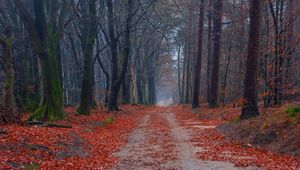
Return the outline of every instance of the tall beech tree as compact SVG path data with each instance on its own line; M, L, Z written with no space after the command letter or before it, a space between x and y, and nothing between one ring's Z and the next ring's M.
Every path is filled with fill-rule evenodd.
M207 54L207 72L206 76L207 76L206 80L207 86L207 101L210 101L210 95L211 97L210 90L211 84L210 80L211 82L212 62L212 39L211 35L212 29L212 1L214 0L208 0L207 20Z
M84 40L83 41L83 46L84 64L84 68L82 85L81 96L81 100L80 105L78 111L79 114L90 114L90 112L94 105L94 98L93 100L94 93L93 89L94 83L94 76L93 55L95 42L97 35L97 17L96 4L96 0L90 0L86 3L88 3L88 13L87 24L87 28L82 31L84 31L83 36Z
M2 47L2 54L3 60L1 61L0 59L0 65L5 73L6 77L6 80L4 88L4 94L5 92L4 99L4 105L0 106L2 110L0 113L0 123L19 122L20 118L18 114L14 109L16 105L15 103L14 86L15 82L15 78L13 60L13 51L14 39L13 35L12 26L10 23L10 19L0 14L0 18L6 18L5 22L8 24L4 27L5 29L5 34L4 36L0 35L0 47ZM1 22L1 26L3 26Z
M211 82L210 93L211 97L209 99L209 106L214 107L218 106L219 80L220 61L221 43L222 22L222 16L223 0L214 0L213 3L213 28L212 32L213 44L213 56L212 69Z
M187 43L185 47L186 48L185 51L186 52L185 59L185 77L186 81L185 88L185 104L190 104L191 100L190 101L190 96L191 88L190 90L191 82L191 64L193 57L193 46L192 42L193 38L192 32L193 34L193 10L194 8L190 5L189 4L188 11L188 17L190 18L188 21L188 26L186 34L186 43ZM192 1L188 2L191 3L191 2Z
M128 61L129 63L130 58L131 44L131 39L130 35L131 29L132 16L133 0L127 0L126 7L126 18L125 31L124 44L123 48L124 60L126 60L122 62L124 62L123 69L125 69L125 73L122 73L125 75L120 75L124 77L122 79L123 81L123 102L127 104L130 103L130 91L127 89L130 89L130 69L128 69ZM126 61L127 63L125 63Z
M261 14L261 1L259 0L251 0L250 7L250 27L248 45L248 50L246 66L246 71L244 85L244 103L242 109L241 119L246 119L260 115L259 114L259 113L257 101L257 76L258 72L259 50L260 36Z
M295 25L293 21L295 16L295 12L294 7L295 3L294 0L288 0L287 8L288 12L288 21L290 24L287 29L287 55L288 53L287 62L287 66L286 75L288 84L290 81L291 83L291 78L292 78L290 73L291 73L292 60L295 49L294 43L294 25Z
M4 104L5 108L9 110L13 108L14 106L14 94L13 92L14 88L14 84L15 76L14 78L13 59L12 53L13 51L13 42L14 44L12 27L11 18L10 18L2 12L0 14L0 25L2 29L3 27L3 32L2 36L0 33L0 47L2 47L3 48L2 53L3 58L0 62L1 65L6 75L6 81L4 89L5 91ZM5 117L9 117L12 115L1 115ZM1 5L0 7L1 11L6 9L1 9ZM7 113L5 114L9 114L11 113Z
M131 0L127 0L126 18L126 24L124 50L124 55L121 57L118 51L118 37L116 37L115 32L115 26L114 9L114 5L112 0L107 0L107 6L108 14L107 19L109 31L109 36L110 42L109 44L111 49L112 59L112 82L108 108L109 111L114 111L119 110L118 107L118 99L120 88L124 79L125 74L127 69L129 56L130 54L130 37L131 27L132 15L133 1Z
M202 53L203 35L204 18L204 14L205 0L201 0L200 9L199 22L198 41L198 55L196 59L195 72L194 84L193 89L194 87L193 93L192 108L198 108L200 105L200 98L199 100L200 88L201 73L202 59Z
M33 0L34 17L31 17L29 12L24 5L22 0L14 0L15 4L19 11L19 14L23 21L28 33L30 36L33 48L39 57L41 69L41 74L43 97L41 104L31 117L31 119L43 119L52 121L64 118L63 101L63 93L61 83L60 70L59 72L61 66L59 65L60 61L59 55L58 48L60 41L63 35L64 27L69 1L67 0L60 1L56 0L51 1L51 5L48 11L45 9L46 5L46 0Z
M14 96L13 92L14 82L14 73L13 66L12 49L13 41L11 32L9 32L7 38L4 38L0 36L0 45L2 45L3 49L3 63L4 71L6 74L5 96L5 104L4 106L8 109L12 109L14 104Z

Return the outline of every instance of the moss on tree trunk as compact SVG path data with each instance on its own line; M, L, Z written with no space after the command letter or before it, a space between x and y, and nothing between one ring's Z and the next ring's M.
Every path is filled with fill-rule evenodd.
M96 40L97 30L97 19L96 14L97 16L96 5L96 0L89 0L88 2L89 10L88 27L87 31L89 32L84 32L85 36L86 34L86 39L83 44L84 48L84 71L82 84L81 99L80 106L78 109L78 113L81 114L90 114L92 108L97 104L94 100L93 91L94 80L93 55L95 40Z
M4 42L4 48L3 52L4 56L5 71L6 75L5 90L5 106L8 110L9 109L13 108L14 102L14 96L13 92L14 86L14 71L13 67L12 50L12 42L9 38L5 44Z
M42 103L36 110L30 119L33 120L44 120L53 121L61 119L65 118L64 117L63 102L63 94L60 79L58 64L57 60L56 51L53 49L49 49L49 51L44 51L39 54L41 67L42 86L43 90L43 99Z

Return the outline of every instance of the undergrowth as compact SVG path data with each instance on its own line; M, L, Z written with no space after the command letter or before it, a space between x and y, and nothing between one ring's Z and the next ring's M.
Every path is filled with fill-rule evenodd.
M293 119L293 123L296 124L300 124L300 105L296 106L292 106L286 109L285 112L289 118Z
M292 118L297 116L298 114L299 116L300 110L300 106L292 106L288 108L284 111L286 112L288 116Z

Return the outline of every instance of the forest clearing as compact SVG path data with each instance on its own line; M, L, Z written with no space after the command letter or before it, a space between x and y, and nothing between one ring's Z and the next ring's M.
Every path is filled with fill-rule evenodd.
M64 169L161 170L265 170L300 170L300 0L0 0L0 169L24 169L28 170L47 169Z

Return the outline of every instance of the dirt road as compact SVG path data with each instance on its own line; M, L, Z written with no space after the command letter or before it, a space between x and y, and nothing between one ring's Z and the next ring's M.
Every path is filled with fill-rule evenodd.
M175 115L172 107L163 107L161 108L157 108L148 112L140 121L138 128L136 128L130 136L127 145L114 155L119 158L119 164L112 169L129 170L135 169L146 170L160 169L197 170L228 170L241 169L228 162L214 161L204 161L196 158L196 153L203 151L203 148L197 147L190 141L191 137L194 133L192 129L186 129L177 122L185 120L178 120ZM202 126L197 122L185 122L187 123L194 124L200 129L216 128L213 126ZM242 169L259 169L254 167L248 167Z

